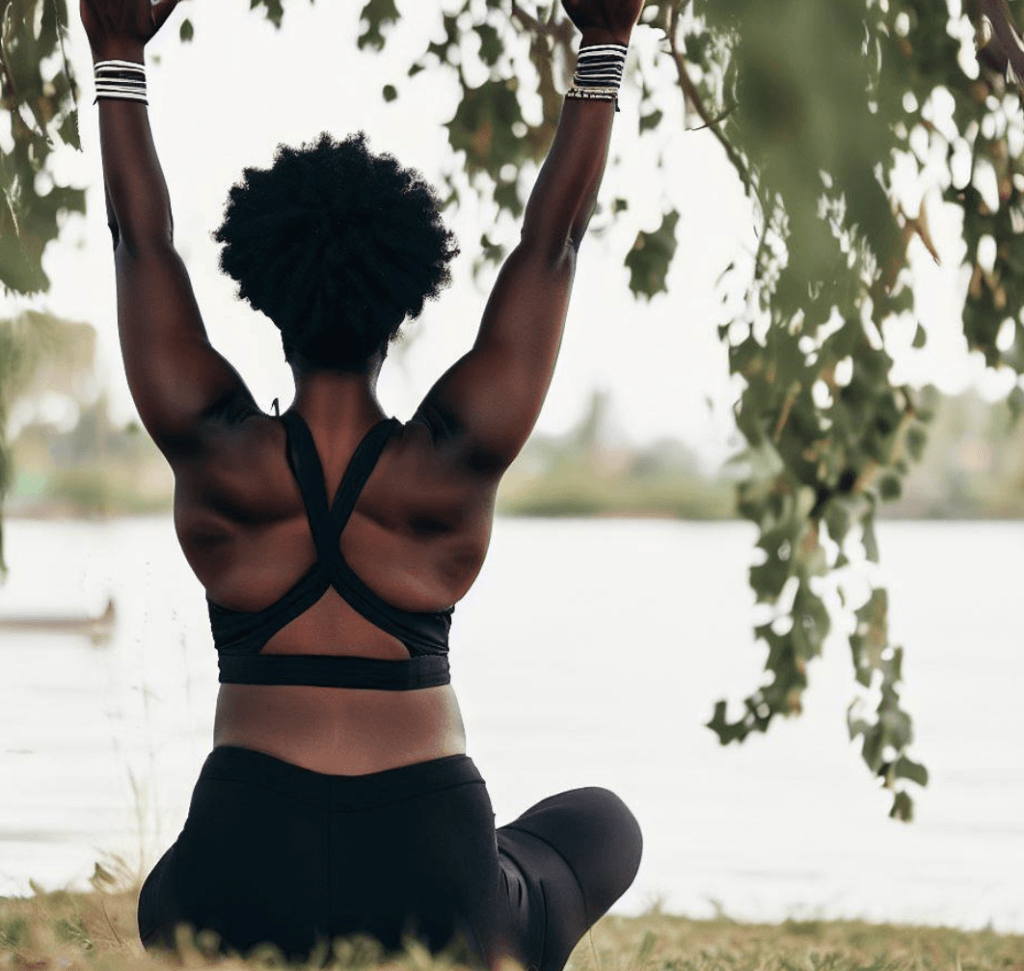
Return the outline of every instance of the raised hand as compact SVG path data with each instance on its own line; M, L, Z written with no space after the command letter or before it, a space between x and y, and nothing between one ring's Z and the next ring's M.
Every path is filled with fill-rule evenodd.
M645 0L561 0L562 5L570 19L581 33L585 32L605 34L627 43L632 29L639 19Z
M116 56L119 51L144 46L160 29L181 0L159 0L155 3L150 0L80 0L80 15L94 54L101 53L110 53Z

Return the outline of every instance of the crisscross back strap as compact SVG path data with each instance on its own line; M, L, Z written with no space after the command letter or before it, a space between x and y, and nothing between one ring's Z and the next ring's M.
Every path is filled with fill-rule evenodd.
M354 451L334 498L330 513L335 526L336 534L340 534L351 515L357 500L366 482L376 465L386 443L398 423L397 419L389 418L381 421L369 430Z
M328 510L323 469L311 432L302 417L297 412L286 412L282 417L289 440L288 459L301 491L320 563L333 576L341 564L339 536L350 516L360 493L375 465L387 440L397 423L395 418L384 419L369 430L355 449L337 490L332 507Z

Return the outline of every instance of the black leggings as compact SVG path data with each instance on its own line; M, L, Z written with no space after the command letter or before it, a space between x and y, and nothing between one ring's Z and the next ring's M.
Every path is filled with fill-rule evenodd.
M174 927L180 923L217 932L221 952L246 954L257 943L272 942L289 960L308 961L318 943L352 935L370 935L389 953L402 949L406 936L421 941L434 954L446 951L461 960L495 969L503 955L543 971L561 971L575 945L632 883L640 863L642 840L638 821L617 795L601 787L578 788L546 798L498 830L484 781L469 756L457 755L360 776L324 775L250 749L218 746L205 759L182 832L145 879L138 905L139 930L145 947L175 947Z

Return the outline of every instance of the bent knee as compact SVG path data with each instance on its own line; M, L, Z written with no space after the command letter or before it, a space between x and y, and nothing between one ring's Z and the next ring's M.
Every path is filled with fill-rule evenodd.
M564 863L582 894L587 927L597 921L630 887L639 869L643 844L640 826L634 814L617 794L605 787L591 786L560 792L544 799L528 809L506 827L502 827L514 842L516 831L523 831L545 842Z
M643 845L642 832L637 818L627 805L614 791L601 787L589 787L588 791L596 812L602 820L608 839L616 844L617 854L623 862L624 870L628 870L630 884L638 869L642 854Z

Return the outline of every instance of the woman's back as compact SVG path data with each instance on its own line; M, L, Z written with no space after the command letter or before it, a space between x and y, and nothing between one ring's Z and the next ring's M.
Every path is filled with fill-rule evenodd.
M215 609L254 615L274 605L293 589L318 557L303 496L287 457L287 440L282 420L254 412L241 417L218 445L216 468L195 467L177 476L175 520L181 546ZM452 479L425 425L414 422L393 429L356 500L352 513L341 532L339 548L351 571L386 604L406 613L444 612L463 596L479 572L489 539L494 489L466 486L465 478ZM465 752L465 736L457 699L450 684L404 691L284 684L224 684L220 685L213 744L253 748L326 774L361 774ZM400 639L372 622L330 585L314 604L273 632L258 652L262 655L335 655L398 661L411 655ZM323 471L325 495L333 498L365 429L339 419L334 429L309 428Z

